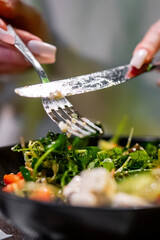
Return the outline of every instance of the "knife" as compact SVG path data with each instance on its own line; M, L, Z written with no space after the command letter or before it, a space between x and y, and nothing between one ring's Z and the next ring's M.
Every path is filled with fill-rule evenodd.
M62 80L60 80L43 84L39 84L27 86L15 89L15 92L21 96L35 98L39 98L43 97L44 98L57 99L68 96L86 93L99 90L117 85L125 82L145 72L150 71L156 68L160 69L160 56L154 58L149 64L145 64L141 69L137 69L134 67L130 67L129 65L121 66L111 69L89 74ZM129 75L128 72L129 68L131 68L129 72Z

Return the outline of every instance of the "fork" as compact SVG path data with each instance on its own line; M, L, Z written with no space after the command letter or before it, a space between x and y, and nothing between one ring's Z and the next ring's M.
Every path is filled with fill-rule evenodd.
M88 136L97 132L101 133L102 134L103 133L102 129L98 126L96 125L88 119L81 115L78 111L74 109L73 105L65 98L58 99L58 100L46 98L42 98L42 104L44 108L44 109L50 118L59 126L60 130L67 133L68 137L72 134L81 138L84 137ZM8 25L7 28L10 33L15 36L15 46L27 59L32 65L35 69L39 76L42 83L46 83L50 81L45 71L30 51L20 38L16 33L11 25Z

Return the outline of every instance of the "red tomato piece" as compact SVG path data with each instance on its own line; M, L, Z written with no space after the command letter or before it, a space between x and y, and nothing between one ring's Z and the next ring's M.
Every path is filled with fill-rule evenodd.
M52 200L53 198L53 193L46 187L41 187L35 191L31 194L29 198L33 200L43 201L47 202Z
M10 174L6 175L8 174L4 175L4 178L3 179L5 184L8 185L6 184L17 183L20 179L21 178L17 175L12 173Z
M24 178L21 172L18 172L17 175L20 179L24 179Z
M3 186L3 191L6 192L11 193L9 192L13 192L17 189L22 189L24 185L25 181L24 179L20 179L18 182L14 183L7 184L4 188Z

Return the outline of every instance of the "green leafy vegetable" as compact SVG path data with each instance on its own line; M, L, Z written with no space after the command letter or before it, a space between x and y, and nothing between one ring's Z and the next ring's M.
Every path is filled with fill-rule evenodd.
M113 169L115 169L115 166L113 162L110 158L107 158L103 160L100 164L100 166L104 167L106 170L111 171Z
M150 143L146 144L145 149L138 144L130 147L131 143L131 136L134 130L132 130L126 147L119 146L118 143L119 130L115 137L112 141L101 140L101 144L97 146L90 146L88 142L97 142L97 138L92 136L91 138L87 137L83 139L78 138L68 139L65 134L56 134L49 132L47 136L35 141L29 141L28 145L23 148L18 145L11 149L18 152L22 151L25 159L25 166L33 169L33 173L32 177L26 167L22 167L21 171L26 181L40 181L44 179L49 183L62 187L69 183L71 179L85 169L92 169L98 167L103 167L109 171L113 171L115 178L118 182L125 178L138 173L148 172L160 165L160 153L158 148L158 144L154 144ZM123 124L118 128L121 129ZM116 144L113 140L116 139Z
M27 181L32 181L31 173L28 169L23 166L22 167L21 165L20 170L26 182Z

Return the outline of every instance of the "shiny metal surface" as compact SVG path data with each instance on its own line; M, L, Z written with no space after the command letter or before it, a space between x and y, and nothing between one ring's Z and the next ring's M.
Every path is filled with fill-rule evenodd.
M93 73L86 75L75 77L69 79L61 80L55 82L51 82L44 85L42 84L33 85L15 89L15 92L21 96L30 97L37 97L54 98L63 97L95 91L110 87L126 82L128 79L125 78L128 69L128 65L124 66L121 66L113 69L107 70L100 72Z
M51 99L42 97L42 104L44 108L44 109L48 115L58 126L62 132L66 132L69 136L72 134L79 137L84 137L96 132L97 131L101 133L103 132L101 128L97 126L88 119L82 116L65 97L61 97L61 99ZM37 72L41 80L43 85L46 85L49 80L46 73L42 67L33 55L13 29L11 25L7 26L9 32L15 36L15 46L28 60L33 66Z
M153 69L159 69L160 67L160 57L157 57L153 58L152 63L146 64L140 69L133 68L132 71L131 75L126 77L126 75L128 71L129 65L121 66L111 69L89 74L71 78L57 81L55 82L50 82L45 84L39 84L15 89L15 92L21 96L28 97L36 98L40 97L52 99L59 99L68 96L86 93L99 90L118 85L119 84L124 83L129 80L136 76L137 76L145 72L147 72Z

